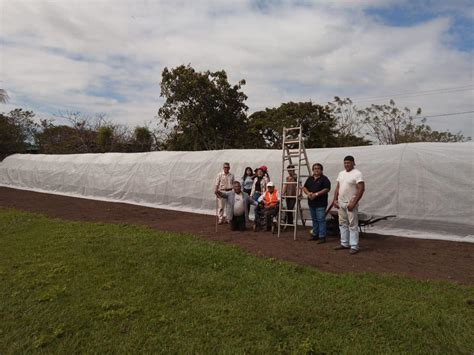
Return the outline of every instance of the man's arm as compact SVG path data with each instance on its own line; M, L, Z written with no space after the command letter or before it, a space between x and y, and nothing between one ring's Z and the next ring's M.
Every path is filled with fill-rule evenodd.
M218 174L215 180L215 185L214 183L215 190L214 188L216 195L219 190L220 178L220 174Z
M329 193L331 186L329 179L327 179L324 175L323 177L323 189L319 191L315 194L314 194L316 197L321 196L325 194L329 194Z
M352 198L347 207L349 211L352 211L362 197L365 191L365 185L364 181L360 181L362 182L357 183L356 188L356 195Z
M333 206L337 208L339 208L338 202L339 188L339 181L338 181L335 189L333 201Z
M308 178L305 183L302 189L303 192L307 195L309 199L313 199L310 196L311 192L309 191L307 187L309 178Z
M252 205L257 206L258 204L258 202L254 200L249 196L248 195L247 202L248 203Z
M221 198L227 199L228 197L228 193L229 195L230 191L229 192L217 190L215 192L216 196L220 197Z

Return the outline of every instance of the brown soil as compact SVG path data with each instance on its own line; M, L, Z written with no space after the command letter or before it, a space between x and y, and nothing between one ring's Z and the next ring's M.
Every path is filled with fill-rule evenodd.
M259 256L276 258L314 267L324 271L339 273L346 272L370 272L400 274L420 279L447 280L470 285L474 285L474 244L457 242L414 239L366 233L361 239L361 252L350 256L347 250L335 251L334 247L338 245L338 238L329 236L327 243L318 245L313 241L308 241L309 233L301 228L297 240L293 241L293 233L285 232L279 237L268 232L231 232L228 225L219 225L217 234L215 230L215 218L211 216L144 207L120 203L113 203L12 189L0 187L0 207L12 208L41 213L53 217L70 220L117 223L129 223L145 225L163 231L189 232L200 236L204 239L238 245L242 249Z

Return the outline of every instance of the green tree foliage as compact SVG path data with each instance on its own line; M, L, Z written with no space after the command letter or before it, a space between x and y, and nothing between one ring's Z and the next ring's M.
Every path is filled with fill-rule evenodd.
M453 134L448 131L442 132L432 130L430 126L426 124L426 119L421 117L421 108L417 110L415 115L412 115L410 109L406 108L402 109L398 108L393 100L390 100L389 104L375 105L374 104L358 112L369 130L368 135L374 139L380 144L393 144L417 142L461 142L471 139L464 137L461 133ZM419 118L420 123L416 122Z
M340 97L336 96L333 102L328 102L328 107L331 113L335 118L337 122L336 128L337 130L338 146L342 147L351 146L358 146L369 145L372 143L363 137L364 136L363 131L365 124L359 114L359 111L350 98L341 99Z
M245 83L244 79L234 85L230 85L225 71L207 72L197 72L189 65L182 65L173 69L165 68L162 73L161 90L161 96L166 99L164 105L159 109L158 114L160 121L166 128L170 129L170 133L164 145L168 150L203 150L237 148L244 146L242 137L246 132L246 112L248 108L244 103L247 97L240 89Z
M114 147L114 127L110 126L101 126L103 127L99 127L97 134L97 142L101 152L109 152L113 151Z
M141 127L137 126L134 131L134 143L137 152L143 152L150 151L152 147L153 141L153 137L151 132L148 127Z
M7 156L14 153L23 153L27 151L28 147L35 143L35 134L38 126L33 119L35 115L33 112L18 108L11 111L7 114L0 114L0 160L3 160Z
M97 139L97 133L93 131L78 127L73 127L66 125L59 125L57 126L46 120L42 120L41 123L42 129L37 135L40 152L46 154L65 154L88 153L92 153L99 152L98 145L95 143Z
M290 102L281 104L278 108L268 108L264 111L260 111L256 112L249 117L249 134L253 139L252 144L254 148L260 148L281 149L282 139L282 132L284 127L296 127L301 125L306 148L327 147L335 147L343 145L348 142L356 141L357 137L349 134L341 139L338 133L337 126L337 119L333 116L329 106L323 106L310 102Z

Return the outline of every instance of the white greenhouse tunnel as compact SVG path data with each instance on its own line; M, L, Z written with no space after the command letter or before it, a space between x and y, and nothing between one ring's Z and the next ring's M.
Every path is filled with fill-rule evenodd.
M231 163L231 170L239 180L247 166L255 168L266 164L273 182L280 186L282 173L282 152L278 150L222 150L216 151L83 154L63 155L29 155L17 154L6 158L0 165L0 186L69 196L128 203L167 209L205 214L215 214L215 196L213 192L213 182L224 161ZM343 169L343 157L349 154L355 156L356 166L363 174L366 186L366 191L360 203L359 211L375 216L396 215L397 218L381 221L367 231L409 237L430 238L474 242L474 143L462 143L419 143L379 146L314 149L307 149L308 158L311 164L318 162L324 166L324 173L331 181L333 189L330 193L331 201L338 172Z

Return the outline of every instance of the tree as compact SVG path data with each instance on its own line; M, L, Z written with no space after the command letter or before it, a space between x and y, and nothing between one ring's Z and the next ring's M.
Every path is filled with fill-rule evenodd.
M284 127L293 127L302 126L302 132L306 148L325 147L334 147L339 146L337 131L337 123L329 108L329 107L316 104L312 102L290 102L281 104L278 108L268 108L263 111L256 112L249 117L250 136L254 137L254 143L261 145L252 148L258 148L281 149L282 141L282 132ZM260 135L261 139L257 139Z
M29 146L35 144L35 136L38 126L33 120L35 115L33 112L18 108L11 111L7 114L0 114L0 160L3 160L7 156L14 153L22 153L26 152Z
M114 139L115 141L114 132L114 127L109 125L110 126L105 126L99 127L97 134L97 143L100 148L101 152L110 152L114 150Z
M141 152L143 152L150 151L152 146L153 140L152 134L148 128L146 127L141 127L137 126L134 131L134 140L136 151Z
M346 98L342 99L336 95L333 102L329 102L328 105L331 113L336 117L337 121L337 129L339 134L343 136L356 135L360 135L364 124L363 120L360 118L359 111L350 98Z
M240 89L246 83L243 79L233 86L229 84L226 71L207 72L197 72L189 65L182 65L170 70L166 68L162 71L161 96L166 99L164 105L158 110L158 116L164 127L170 130L168 138L164 144L168 150L203 150L237 148L243 146L242 136L246 131L246 112L248 108L244 103L247 97Z
M426 118L422 118L420 108L418 108L415 115L412 115L410 109L406 108L402 109L398 108L393 100L390 100L389 104L374 105L358 111L369 130L368 135L373 138L380 144L394 144L416 142L461 142L471 139L464 137L461 133L453 134L448 131L445 132L433 131L429 125L426 125ZM420 123L415 121L420 118Z
M45 120L41 120L41 130L37 135L38 144L41 153L46 154L66 154L85 153L83 143L77 133L76 129L67 125L54 125L51 121Z

